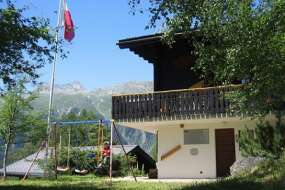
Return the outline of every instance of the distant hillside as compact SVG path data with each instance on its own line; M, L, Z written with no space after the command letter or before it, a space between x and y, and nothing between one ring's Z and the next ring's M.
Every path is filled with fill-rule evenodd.
M153 86L152 82L129 82L103 88L95 89L91 91L87 91L78 81L73 83L66 84L60 85L55 85L54 108L54 112L57 117L72 110L78 110L85 109L96 112L99 119L100 118L104 117L111 118L111 95L114 94L141 93L148 92L153 90ZM155 141L154 136L148 133L141 131L128 128L120 127L120 132L123 137L125 142L129 144L138 144L148 152L150 152L152 145ZM32 106L37 110L43 112L47 112L48 108L49 94L49 85L45 84L39 86L39 98L34 101Z

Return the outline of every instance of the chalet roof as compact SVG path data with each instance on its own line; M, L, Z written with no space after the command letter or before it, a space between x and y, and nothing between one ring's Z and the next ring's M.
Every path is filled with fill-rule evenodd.
M7 166L7 175L10 176L24 176L36 154L37 153L35 153L26 157ZM45 156L45 150L41 150L43 151L40 151L38 157L37 156L37 161L32 167L29 175L31 176L38 177L43 177L44 175L44 170L40 166L38 161L44 160ZM143 156L148 162L154 162L152 158L141 149L140 146L136 145L124 145L127 154L137 155L139 154ZM123 151L121 145L113 145L112 151L114 155L118 155L123 154ZM96 148L93 146L87 146L83 147L77 147L82 151L93 150ZM0 169L0 174L2 174L4 169ZM50 147L49 151L53 150Z
M170 47L162 41L162 33L157 33L157 34L141 36L139 37L130 38L119 40L117 44L121 49L128 49L144 59L151 63L159 63L161 59L161 55L165 54L167 52L172 51L177 48L176 47ZM185 45L189 46L189 41L188 43L187 39L183 33L176 33L175 35L175 39L176 41L174 45L175 46L175 44L179 46L185 46Z

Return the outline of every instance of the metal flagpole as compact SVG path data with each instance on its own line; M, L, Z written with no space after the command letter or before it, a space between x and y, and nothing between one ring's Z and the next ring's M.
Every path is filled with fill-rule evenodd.
M52 66L51 78L50 87L49 106L48 113L46 137L46 144L45 163L45 177L47 177L48 173L48 155L49 143L49 139L51 127L51 121L53 105L54 86L55 76L56 64L58 56L59 35L59 34L62 23L62 6L63 0L59 0L58 14L56 30L55 37L55 51Z

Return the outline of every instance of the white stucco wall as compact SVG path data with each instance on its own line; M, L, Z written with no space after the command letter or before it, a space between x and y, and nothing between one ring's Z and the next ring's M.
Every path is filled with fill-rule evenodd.
M215 142L215 129L222 128L234 128L236 136L238 133L238 129L244 127L246 124L249 128L255 126L254 121L237 120L233 121L228 121L222 120L219 122L215 122L211 123L211 121L195 123L187 122L188 121L183 122L184 128L180 128L180 124L176 124L171 126L159 126L157 130L158 132L158 160L157 164L158 172L158 178L216 178L216 165ZM184 145L184 129L209 129L209 144L193 145ZM177 152L164 160L160 160L161 156L179 144L183 147ZM197 148L199 152L198 155L191 155L189 150L193 148ZM241 158L238 143L236 143L236 159Z
M253 120L249 118L245 119L241 119L238 117L233 117L229 118L225 117L226 118L201 118L185 120L150 121L142 122L130 122L120 123L121 125L132 128L143 130L154 134L158 133L158 158L157 165L159 178L216 178L215 130L215 129L230 128L235 128L235 137L238 133L238 129L246 127L255 128L257 120ZM188 129L209 129L209 144L199 145L184 145L184 130ZM161 156L179 144L183 147L179 151L162 161L160 160ZM236 160L242 158L237 142L235 145L236 156ZM194 156L190 154L190 149L197 148L200 154ZM269 115L266 120L273 124L276 122L274 116ZM183 123L184 128L179 127Z

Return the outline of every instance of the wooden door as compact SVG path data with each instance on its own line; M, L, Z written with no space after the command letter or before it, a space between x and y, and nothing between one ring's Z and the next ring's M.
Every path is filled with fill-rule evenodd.
M228 129L216 129L215 131L216 151L216 163L217 173L217 177L225 177L230 175L230 168L235 161L236 157L235 152L235 138L234 131L233 127Z

